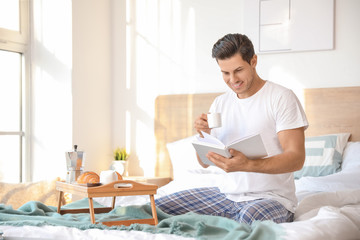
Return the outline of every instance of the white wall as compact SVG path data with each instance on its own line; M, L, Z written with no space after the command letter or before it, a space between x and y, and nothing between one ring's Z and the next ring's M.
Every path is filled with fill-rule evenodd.
M130 167L130 174L135 175L141 174L152 175L155 158L155 143L153 130L154 122L154 99L160 94L215 92L224 91L226 87L215 62L211 57L211 49L214 42L225 34L231 32L243 32L243 1L237 0L128 0L108 0L104 1L88 0L73 0L73 142L78 144L87 154L86 168L98 171L106 169L110 163L113 148L117 146L126 146L131 150ZM302 88L348 86L360 86L360 55L360 29L357 25L360 20L360 0L337 0L336 4L335 31L335 50L329 51L289 53L260 55L258 59L258 72L265 79L281 83L292 88L300 95Z
M112 67L111 62L111 45L112 41L111 36L111 7L110 0L74 0L72 3L72 13L73 23L72 28L73 57L72 86L73 108L73 120L72 124L73 128L73 144L77 144L80 150L85 151L86 155L85 166L85 170L90 170L98 172L107 169L112 159L111 138L111 109L112 105L111 98L111 71Z
M259 55L258 67L257 69L260 75L265 78L280 83L289 87L316 88L347 86L360 86L360 70L359 66L360 62L360 29L358 25L360 21L360 1L356 0L336 0L335 17L335 49L328 51L321 51L273 54L265 54ZM304 41L311 41L311 36L304 36Z
M71 25L71 0L38 0L36 1L31 1L31 8L33 12L31 20L31 61L30 100L30 129L27 129L31 143L30 148L31 159L30 168L26 172L26 181L35 181L45 179L53 179L58 176L66 178L65 151L71 149L72 127L72 108L71 85L72 52Z
M31 141L31 168L26 180L33 180L52 179L58 176L66 178L66 169L65 152L71 150L74 144L78 145L79 150L85 151L86 155L85 169L99 172L108 168L112 158L111 138L112 134L112 96L111 92L112 84L112 62L111 1L85 0L39 0L31 2L32 19L31 52L31 113L30 137Z

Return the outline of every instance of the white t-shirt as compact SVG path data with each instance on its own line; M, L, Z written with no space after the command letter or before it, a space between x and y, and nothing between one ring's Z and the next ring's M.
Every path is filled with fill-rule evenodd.
M222 115L222 127L213 129L210 133L219 139L226 145L238 139L260 133L269 156L277 155L283 152L277 134L279 131L303 127L307 128L308 124L304 111L296 95L290 90L272 82L266 81L263 87L251 97L244 99L239 99L234 91L229 91L216 98L210 108L210 112L220 112ZM234 172L230 173L224 173L223 182L218 186L221 192L226 194L227 198L233 201L239 202L263 198L269 198L277 200L282 204L290 211L294 212L297 203L293 173L277 174L249 173L250 172Z

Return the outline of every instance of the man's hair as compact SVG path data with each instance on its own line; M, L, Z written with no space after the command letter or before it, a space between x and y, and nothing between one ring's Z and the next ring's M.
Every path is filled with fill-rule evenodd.
M244 61L248 62L250 65L250 62L255 53L253 45L251 41L246 35L240 34L227 34L216 42L213 47L212 52L212 57L216 59L217 60L223 60L231 57L238 53L240 54Z

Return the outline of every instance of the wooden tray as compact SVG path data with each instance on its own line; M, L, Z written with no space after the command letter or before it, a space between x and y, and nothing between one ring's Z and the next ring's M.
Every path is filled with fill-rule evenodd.
M154 194L156 193L158 186L153 184L141 183L129 180L123 180L117 181L111 183L98 186L90 186L78 184L72 184L64 182L56 182L56 190L59 191L57 212L61 214L72 213L90 213L91 221L94 225L96 223L94 213L103 213L111 211L115 206L115 202L116 196L146 195L150 195L150 200L153 218L149 219L140 219L117 221L102 222L100 223L108 226L117 225L129 225L133 223L139 223L156 225L158 222L154 198ZM63 192L66 192L88 198L89 200L89 209L65 209L61 210L61 201L63 197ZM111 207L99 208L94 209L93 204L93 197L113 197Z

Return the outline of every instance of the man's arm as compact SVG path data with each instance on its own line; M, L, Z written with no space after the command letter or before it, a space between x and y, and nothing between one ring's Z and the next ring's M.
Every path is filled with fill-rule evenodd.
M283 152L280 154L267 158L250 160L243 153L230 148L230 152L233 157L229 158L222 157L222 156L212 152L208 153L207 157L217 166L227 172L243 171L246 172L255 172L273 174L278 174L297 171L301 169L305 160L305 148L304 141L305 143L304 129L302 126L301 128L279 131L278 136Z

